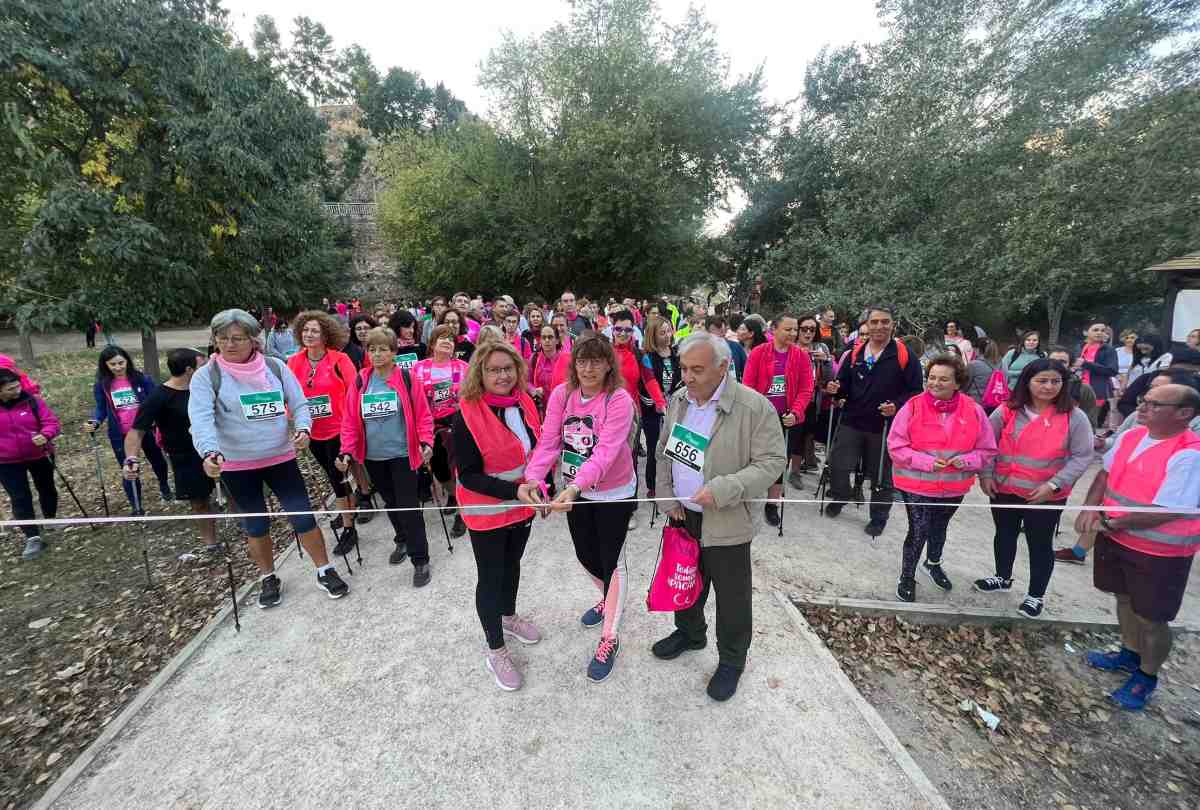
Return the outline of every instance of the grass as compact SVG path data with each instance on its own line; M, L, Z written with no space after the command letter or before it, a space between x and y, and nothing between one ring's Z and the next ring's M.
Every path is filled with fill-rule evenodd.
M33 802L120 710L230 598L224 554L205 554L193 524L181 521L94 526L86 524L43 532L50 549L33 562L21 562L22 534L12 529L0 536L0 724L0 807L18 807ZM58 464L90 516L103 515L103 499L96 472L96 454L100 457L109 506L114 515L128 515L130 509L120 485L120 473L104 430L97 431L95 453L81 426L95 407L92 392L98 349L45 355L36 374L46 401L62 421L62 436L55 440ZM241 549L241 531L227 524L220 532L230 543L238 586L255 577L257 571ZM142 482L148 510L155 514L184 514L187 505L161 503L148 468ZM313 498L322 498L324 482L307 458L300 459ZM82 516L60 482L59 518ZM278 551L291 542L291 531L278 520L271 531ZM153 586L148 586L142 551L148 554ZM130 352L140 368L141 352Z

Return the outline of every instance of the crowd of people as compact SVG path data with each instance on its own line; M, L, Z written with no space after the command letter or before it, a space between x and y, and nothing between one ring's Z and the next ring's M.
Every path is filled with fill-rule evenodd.
M141 460L149 461L163 501L186 500L197 514L210 514L216 486L238 514L267 512L264 489L273 492L330 599L350 591L330 559L297 459L306 452L323 471L336 501L332 557L349 554L378 492L393 528L392 564L412 563L412 587L424 587L434 576L423 516L413 508L430 501L452 519L447 539L469 535L477 570L476 605L485 643L484 664L500 689L520 689L524 678L506 643L535 644L543 632L517 609L521 562L535 517L563 511L578 561L597 591L579 621L600 634L586 677L599 682L610 676L622 647L621 618L630 594L624 542L637 523L637 498L655 499L668 521L699 542L703 591L694 606L676 612L674 632L650 646L653 656L668 660L707 644L704 608L710 588L717 592L716 636L720 663L706 690L717 701L734 695L752 638L750 545L757 520L746 501L761 501L765 524L780 528L788 495L819 469L823 516L836 520L849 503L867 504L866 534L874 539L885 532L897 491L907 516L895 597L914 603L919 572L943 592L954 587L943 565L949 524L974 486L992 503L994 570L972 584L982 594L1011 590L1018 539L1023 532L1029 555L1028 582L1019 613L1041 616L1055 562L1082 563L1094 547L1096 587L1116 596L1124 646L1119 653L1089 655L1092 665L1131 674L1112 699L1132 709L1145 705L1170 646L1168 623L1179 610L1193 554L1200 548L1200 521L1193 513L1126 511L1134 505L1186 511L1200 504L1200 329L1169 354L1157 338L1090 323L1079 347L1044 346L1038 331L1025 332L1007 349L979 330L952 319L922 336L900 334L896 311L876 304L841 322L832 308L771 316L711 311L697 301L610 299L602 305L566 291L552 303L455 294L408 306L335 300L289 318L272 310L228 309L212 317L209 350L177 349L168 354L169 379L158 385L116 344L99 353L89 437L104 423L133 514L142 514ZM0 362L0 476L18 519L33 518L31 479L47 519L57 510L52 446L62 427L29 378ZM241 525L260 575L259 607L279 605L283 583L275 572L268 518L246 516ZM1085 501L1104 510L1079 513L1075 546L1054 549L1066 501L1097 453L1104 459ZM23 556L32 560L46 549L40 529L28 525ZM202 519L196 529L207 547L217 549L215 525Z

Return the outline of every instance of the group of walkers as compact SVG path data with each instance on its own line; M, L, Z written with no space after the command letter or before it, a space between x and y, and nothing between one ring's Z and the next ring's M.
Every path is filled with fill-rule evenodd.
M500 296L488 306L462 292L412 308L336 302L286 318L231 309L213 316L210 352L176 349L168 355L169 380L157 386L118 345L99 354L89 435L105 425L133 513L142 513L141 458L149 462L164 501L187 500L196 513L209 514L216 485L238 513L260 575L259 606L279 605L283 586L275 572L264 488L273 492L317 573L317 585L335 600L350 591L331 562L297 460L306 451L324 472L336 502L333 556L349 554L378 492L393 528L392 565L411 560L413 587L427 586L433 574L421 505L428 500L454 519L447 538L469 535L477 570L476 607L485 640L484 664L500 689L519 689L524 677L506 642L538 643L543 632L517 609L521 563L535 518L564 511L577 559L596 590L596 602L581 608L580 625L600 631L586 677L599 682L610 676L622 647L621 620L630 593L625 544L642 493L699 543L704 590L695 606L675 613L675 631L651 646L653 656L668 660L707 644L703 607L710 588L718 591L717 638L720 664L706 691L720 701L735 693L752 635L749 544L756 530L745 501L762 500L765 523L779 528L788 491L820 468L821 513L835 520L849 503L867 503L866 534L875 539L886 531L896 490L908 516L895 595L903 602L916 601L918 571L943 592L954 588L944 565L948 526L975 484L992 503L994 570L972 584L982 594L1011 591L1019 535L1025 534L1030 573L1020 613L1040 616L1055 562L1080 562L1096 547L1096 586L1117 595L1125 647L1119 656L1090 656L1092 664L1112 670L1145 664L1113 698L1136 709L1152 690L1200 535L1193 515L1122 513L1130 505L1194 510L1200 500L1200 352L1190 341L1161 367L1147 366L1137 334L1118 351L1107 324L1091 324L1079 351L1043 346L1037 332L1024 333L1009 352L951 320L923 339L897 336L897 313L887 306L869 306L852 325L826 307L813 315L725 316L694 302L611 300L602 308L567 291L552 306ZM32 518L31 477L48 519L56 513L52 444L59 420L15 369L0 367L0 472L18 518ZM1076 547L1054 550L1063 507L1097 451L1104 451L1104 486L1092 485L1087 500L1106 509L1080 513ZM44 550L37 527L26 527L26 558ZM211 519L197 523L206 547L217 548Z

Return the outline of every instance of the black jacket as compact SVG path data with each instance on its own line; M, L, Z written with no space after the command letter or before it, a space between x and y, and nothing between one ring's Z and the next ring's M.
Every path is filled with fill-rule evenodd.
M1097 399L1104 400L1111 397L1113 391L1112 380L1119 374L1119 365L1116 351L1111 345L1102 344L1093 362L1084 361L1080 368L1089 372L1089 383L1095 392ZM1077 355L1082 356L1082 346Z
M883 418L878 409L881 404L890 401L899 409L912 397L923 391L922 373L919 358L909 352L907 364L902 368L897 357L897 341L891 340L871 369L865 362L865 347L855 359L853 353L847 356L838 373L837 380L840 384L838 399L844 398L841 416L842 423L861 431L872 433L883 433Z

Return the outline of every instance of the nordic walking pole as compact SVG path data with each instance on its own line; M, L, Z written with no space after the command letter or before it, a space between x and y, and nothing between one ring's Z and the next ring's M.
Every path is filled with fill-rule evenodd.
M136 525L142 536L142 553L147 581L147 588L154 588L148 556L148 535L145 525L140 522ZM131 491L133 499L134 512L139 515L142 514L140 491L140 479L134 479L131 483ZM137 470L137 463L135 459L132 465L132 469Z
M885 456L887 452L887 439L891 421L891 417L885 417L884 422L877 476L874 482L875 495L881 487Z
M333 517L330 524L336 540L340 544L341 539L348 530L343 523L340 536L334 525L335 522L343 522L346 513L340 512ZM352 473L348 470L343 481L349 488L351 493L355 495L355 503L357 503L357 492ZM348 548L347 553L342 556L347 565L348 572L353 576L354 572L349 560ZM355 546L357 549L357 532L355 532ZM361 564L361 553L358 557Z
M784 511L787 489L787 478L788 478L791 459L787 452L788 448L788 439L790 428L785 428L783 434L785 454L785 468L781 483L781 488L779 508L779 516L780 520L778 533L778 537L783 537L784 517Z
M437 511L440 517L446 539L449 552L453 554L453 546L449 534L445 516L442 510L441 505L437 503L436 492L432 492L433 486L431 486L431 493L435 506L438 506ZM425 466L430 475L432 483L441 489L441 485L433 474L430 466L427 462ZM447 503L448 501L448 492L447 494Z
M104 484L102 464L98 446L95 440L94 430L88 434L96 464L97 477L101 489L104 509L106 517L110 517L111 514Z
M232 556L227 539L223 537L222 544L224 548L227 566L227 571L232 601L236 632L240 633L240 622L237 593L232 563ZM216 482L217 501L221 509L228 514L228 502L222 483L219 478Z
M66 488L72 499L84 518L90 517L78 498L75 493L70 483L56 463L54 457L53 453L48 453L46 457L49 461L55 473L57 473L62 483ZM93 531L97 531L98 527L93 523L89 523L89 528Z

